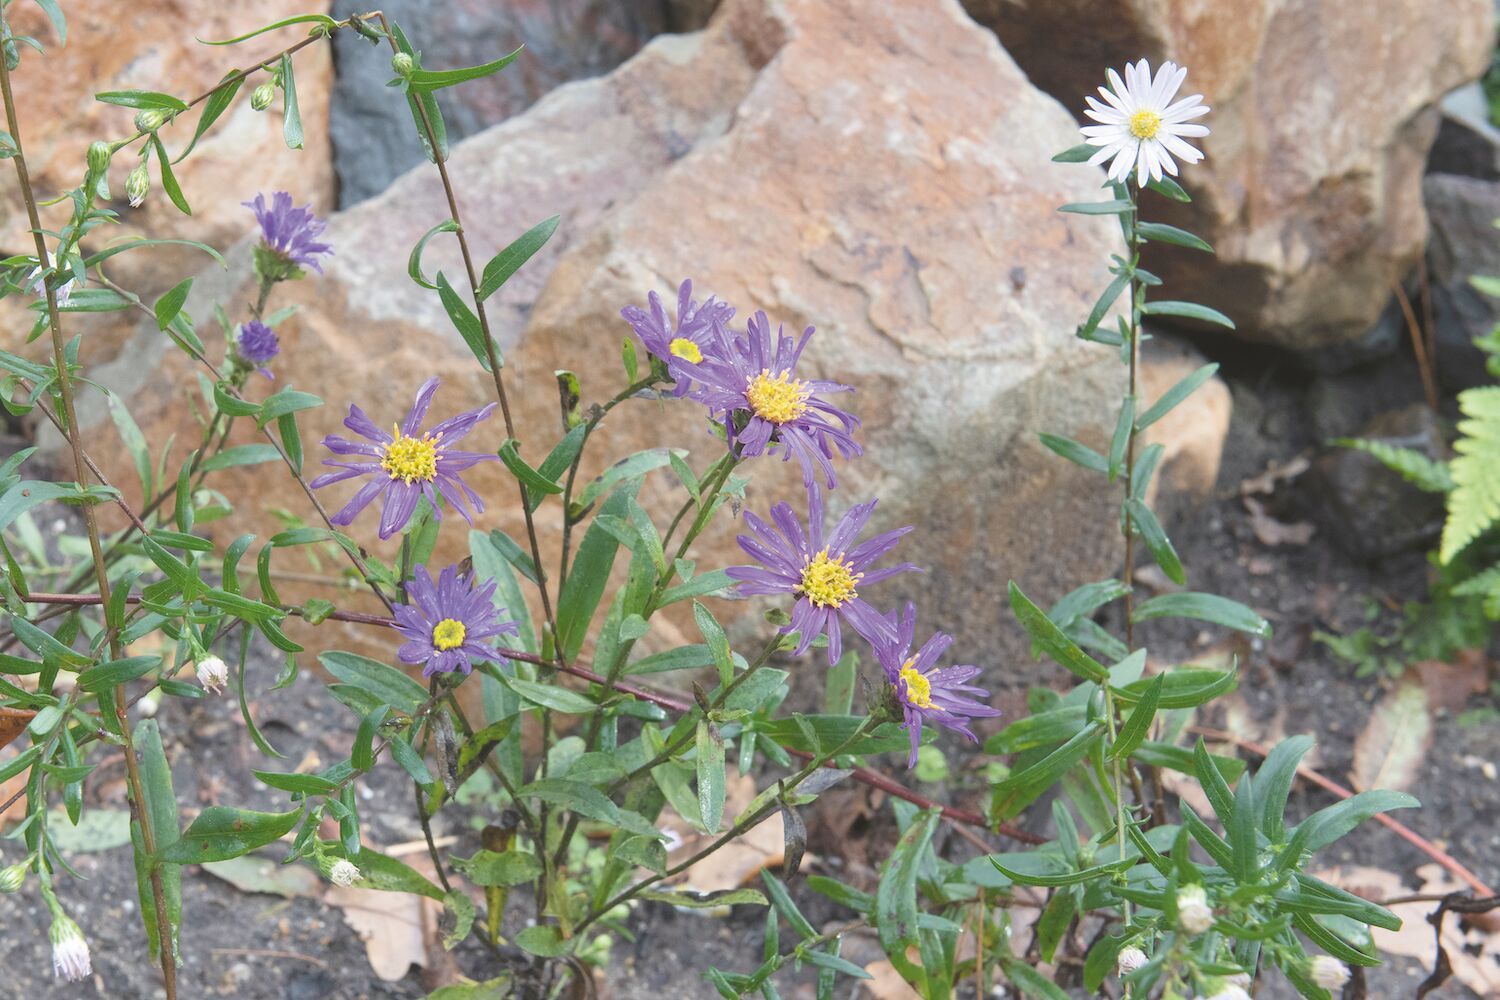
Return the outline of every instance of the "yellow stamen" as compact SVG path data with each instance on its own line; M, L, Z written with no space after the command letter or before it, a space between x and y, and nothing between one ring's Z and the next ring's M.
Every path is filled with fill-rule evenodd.
M437 439L425 433L420 439L404 435L398 425L393 427L393 441L385 447L380 466L393 479L402 479L408 484L418 480L430 482L436 478Z
M746 389L747 400L756 415L774 424L784 424L801 416L807 410L807 400L812 393L801 380L789 379L789 374L785 372L773 377L768 369L764 369L750 380Z
M858 596L856 586L863 574L853 573L843 561L843 554L830 559L826 546L808 562L802 572L802 579L797 592L806 596L812 604L821 608L837 608Z
M672 340L669 345L670 353L674 356L695 364L702 362L702 354L699 346L693 340L678 337Z
M461 646L465 640L466 630L463 622L449 618L441 621L433 628L432 641L435 648L441 651L447 651Z
M1161 125L1161 116L1155 111L1142 109L1135 112L1130 118L1129 129L1133 136L1142 140L1148 140L1156 137Z
M931 699L931 684L927 677L915 669L915 659L905 661L900 671L900 678L906 682L907 700L914 706L927 709L932 709L934 705Z

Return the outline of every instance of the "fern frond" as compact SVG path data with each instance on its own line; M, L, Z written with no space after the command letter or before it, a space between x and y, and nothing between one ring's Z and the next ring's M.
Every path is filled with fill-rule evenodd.
M1500 385L1468 389L1458 395L1460 409L1466 418L1458 423L1459 438L1454 447L1457 454L1449 465L1454 485L1446 500L1448 510L1440 547L1440 561L1446 564L1460 551L1500 520Z
M1495 621L1500 621L1500 563L1453 587L1451 592L1456 596L1479 597L1483 598L1483 610L1486 618Z
M1340 438L1333 441L1333 445L1364 451L1420 489L1435 493L1446 493L1454 488L1454 482L1447 463L1434 461L1421 452L1414 449L1394 446L1381 441L1356 438Z

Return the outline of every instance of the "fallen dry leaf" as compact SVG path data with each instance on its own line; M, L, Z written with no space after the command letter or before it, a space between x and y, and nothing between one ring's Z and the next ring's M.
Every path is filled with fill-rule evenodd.
M764 869L780 865L784 858L784 832L782 814L777 811L739 838L689 868L671 881L676 885L702 893L738 888L750 882ZM668 852L669 862L675 862L693 855L713 839L690 826L669 809L663 811L661 825L674 835L677 842ZM726 801L724 813L727 822L749 805L756 793L754 778L744 774L726 780ZM807 864L811 855L804 854L803 865Z
M1310 459L1305 455L1299 455L1284 464L1269 463L1265 471L1259 475L1243 480L1240 485L1240 492L1243 497L1253 494L1269 494L1274 492L1278 482L1294 480L1310 467Z
M422 896L351 887L329 886L323 901L342 910L345 920L364 941L369 962L375 974L385 981L398 981L406 976L411 965L426 966L428 962L424 931L423 907L433 902Z
M1470 923L1466 926L1459 914L1449 912L1443 922L1442 939L1452 967L1454 977L1480 996L1500 996L1500 932L1487 932ZM1434 930L1426 917L1436 910L1438 904L1430 901L1399 904L1389 907L1403 922L1399 931L1372 929L1377 949L1385 953L1413 958L1429 970L1433 968L1437 952ZM1378 869L1356 866L1317 873L1318 877L1356 894L1377 900L1412 894L1394 874ZM1470 889L1435 862L1416 869L1422 884L1416 894L1439 895Z
M0 707L0 748L5 747L22 734L36 714L34 711L4 707Z
M1407 790L1415 784L1432 739L1432 719L1426 688L1414 681L1404 681L1377 704L1364 729L1355 740L1353 751L1353 766L1348 776L1355 791L1375 789Z
M873 1000L921 1000L920 995L902 978L900 974L889 961L883 959L865 966L865 971L871 975L872 979L860 982L863 996L867 996Z
M1316 530L1312 523L1303 521L1295 522L1283 522L1270 515L1262 504L1250 496L1243 496L1242 502L1250 516L1250 526L1258 541L1267 546L1292 545L1300 546L1308 544Z
M1439 661L1423 661L1412 666L1407 676L1414 673L1427 692L1429 704L1432 708L1455 712L1463 710L1470 694L1482 694L1489 690L1494 664L1483 650L1466 649L1457 651L1451 663Z
M273 859L254 855L247 856L202 864L201 869L223 880L243 892L264 893L291 898L299 896L316 897L322 888L323 882L310 867L300 864L282 865Z

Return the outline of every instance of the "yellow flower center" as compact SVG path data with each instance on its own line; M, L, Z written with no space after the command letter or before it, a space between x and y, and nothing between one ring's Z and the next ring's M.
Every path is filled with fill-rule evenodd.
M900 671L900 678L905 681L907 693L907 700L914 706L926 709L930 709L934 707L931 697L931 687L929 679L914 668L914 658L905 662Z
M687 338L678 337L672 340L669 345L670 353L674 356L695 364L702 362L702 354L698 344Z
M756 415L777 425L784 424L801 416L807 410L807 400L811 393L801 380L790 379L786 371L774 377L764 368L761 373L750 379L746 391L747 400Z
M1142 109L1135 112L1130 118L1129 129L1132 135L1141 140L1148 140L1156 137L1161 125L1161 118L1158 112Z
M441 621L433 628L432 641L435 648L441 651L447 651L461 646L465 640L466 630L463 622L449 618Z
M804 567L798 592L806 596L810 602L821 608L837 608L857 596L856 585L863 575L854 573L843 561L843 554L830 559L826 546L812 558Z
M395 439L386 446L380 464L393 480L400 479L409 484L417 480L432 482L438 473L436 463L438 441L425 433L420 439L404 435L396 425L393 429Z

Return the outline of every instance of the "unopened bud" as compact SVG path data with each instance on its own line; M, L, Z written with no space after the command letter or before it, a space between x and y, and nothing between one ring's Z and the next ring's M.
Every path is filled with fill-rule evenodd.
M201 686L207 691L214 694L220 694L228 682L228 669L223 660L215 656L209 656L197 662L195 669L197 678Z
M1206 932L1214 922L1213 910L1208 904L1205 890L1200 885L1189 885L1179 890L1176 899L1178 911L1178 926L1189 935L1196 935Z
M264 111L273 103L275 96L275 85L270 82L265 82L256 87L252 93L251 100L251 107L256 111Z
M145 162L143 161L127 177L125 188L126 195L131 207L136 208L140 207L144 202L150 189L150 176Z
M0 870L0 893L13 893L19 890L24 883L29 867L29 863L23 860Z
M78 924L58 909L54 915L49 931L55 975L71 982L78 982L89 976L92 971L89 947Z
M340 859L331 866L328 872L328 879L339 887L349 887L362 878L362 874L356 865L346 859Z
M108 168L112 155L112 148L109 144L101 140L96 140L88 146L87 161L89 170L96 174L101 174Z
M410 76L414 69L414 60L410 54L403 52L399 52L392 56L391 67L398 77L406 78Z
M1127 947L1122 950L1117 957L1117 968L1120 976L1127 976L1144 966L1148 962L1148 957L1141 949L1134 947Z
M1327 955L1318 955L1311 959L1308 968L1308 976L1317 985L1331 991L1340 991L1350 978L1350 970L1344 962Z
M135 124L139 132L149 133L154 132L161 128L169 119L168 113L159 109L141 109L135 117Z

